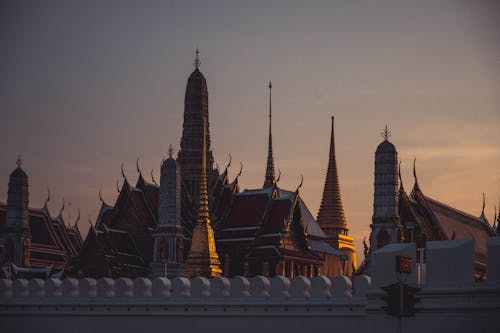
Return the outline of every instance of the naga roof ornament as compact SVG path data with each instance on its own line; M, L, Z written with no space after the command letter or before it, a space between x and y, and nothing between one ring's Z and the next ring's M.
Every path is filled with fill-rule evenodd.
M152 181L157 187L158 185L158 183L156 181L154 177L154 169L151 169L151 173L150 173Z
M403 181L402 182L401 169L401 160L399 161L398 170L398 176L400 184L400 189L399 187L400 192L404 192Z
M413 168L413 172L415 184L414 185L414 190L416 190L420 191L419 185L418 183L418 179L416 171L416 156L414 159Z
M62 206L59 212L58 217L62 217L62 214L65 208L65 200L63 196L62 201Z
M43 209L48 210L48 203L50 200L50 195L51 195L49 187L48 186L46 187L47 193L47 197L44 203L43 208Z

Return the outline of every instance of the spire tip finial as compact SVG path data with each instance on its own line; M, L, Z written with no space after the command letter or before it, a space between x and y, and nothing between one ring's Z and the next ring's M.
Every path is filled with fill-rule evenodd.
M196 54L195 59L193 64L197 70L201 63L201 61L199 59L199 50L197 46L196 50Z
M173 154L173 148L171 144L169 146L168 152L169 158L172 158Z
M19 154L17 159L16 162L17 167L20 168L22 164L23 161L21 155Z
M389 137L392 135L389 129L388 128L387 124L381 134L382 138L386 141L388 141Z

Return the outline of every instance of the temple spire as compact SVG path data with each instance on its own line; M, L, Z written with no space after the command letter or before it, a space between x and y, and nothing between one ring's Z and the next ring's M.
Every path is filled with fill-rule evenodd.
M332 115L331 120L331 134L329 158L328 166L321 205L319 211L317 220L320 225L327 234L327 238L328 236L329 229L341 229L348 230L348 227L345 218L340 189L336 160L334 130L334 118Z
M189 277L201 276L209 278L222 275L222 271L220 267L220 263L216 249L214 234L209 215L209 207L207 181L207 170L206 152L207 148L206 139L206 123L204 119L203 122L202 165L198 215L197 223L193 230L191 246L188 256L186 265L185 274Z
M272 145L272 85L269 81L269 129L268 148L268 152L266 168L265 180L263 188L267 188L272 187L276 184L276 178L274 164Z

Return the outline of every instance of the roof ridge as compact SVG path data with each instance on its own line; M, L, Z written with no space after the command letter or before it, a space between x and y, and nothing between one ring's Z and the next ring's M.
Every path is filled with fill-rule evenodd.
M430 201L435 204L439 205L445 208L446 208L466 217L472 218L477 221L480 222L482 222L480 218L476 216L470 214L466 212L460 210L447 204L443 203L425 195L423 195L425 199Z

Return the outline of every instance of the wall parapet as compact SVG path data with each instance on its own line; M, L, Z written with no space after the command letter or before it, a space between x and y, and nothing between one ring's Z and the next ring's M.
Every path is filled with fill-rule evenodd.
M470 242L435 243L428 249L427 257L434 270L442 270L438 265L441 260L447 262L447 268L459 276L456 280L451 274L429 274L417 295L422 300L416 304L417 313L409 318L398 318L390 316L385 312L384 291L379 287L401 281L401 277L394 273L395 256L407 254L408 246L396 246L374 253L370 272L376 279L361 274L353 279L345 276L308 278L301 276L291 279L281 276L270 278L260 276L249 278L238 276L230 279L223 277L208 279L199 276L192 279L180 277L171 280L166 277L129 279L125 278L79 279L32 279L0 280L0 331L32 332L43 325L46 330L68 329L77 325L85 331L103 332L107 331L136 332L149 325L185 331L203 330L208 333L220 331L222 321L226 330L243 332L268 331L270 327L279 327L289 332L322 331L331 328L359 332L393 332L404 326L407 332L423 332L462 331L466 328L484 332L497 332L500 325L500 275L495 267L500 261L500 242L494 238L488 244L489 273L485 281L474 281L470 262L456 261L457 253L469 258L472 247Z

